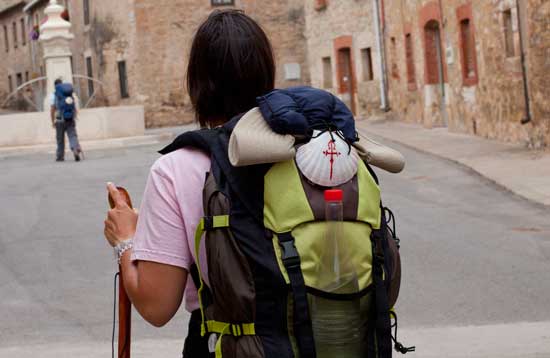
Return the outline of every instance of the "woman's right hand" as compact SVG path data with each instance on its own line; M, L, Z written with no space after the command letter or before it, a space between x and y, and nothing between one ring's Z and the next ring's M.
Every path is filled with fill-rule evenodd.
M107 217L104 223L104 233L105 237L111 246L115 246L123 241L133 238L136 230L138 216L137 211L129 207L124 196L119 191L113 183L107 183L107 189L115 205L112 209L108 211Z

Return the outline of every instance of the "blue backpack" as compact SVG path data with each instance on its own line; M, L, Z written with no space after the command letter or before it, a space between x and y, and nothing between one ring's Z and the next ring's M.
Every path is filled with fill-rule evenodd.
M55 90L56 108L61 118L66 121L70 121L74 119L76 111L75 101L73 95L73 88L72 84L68 83L64 83L56 85Z

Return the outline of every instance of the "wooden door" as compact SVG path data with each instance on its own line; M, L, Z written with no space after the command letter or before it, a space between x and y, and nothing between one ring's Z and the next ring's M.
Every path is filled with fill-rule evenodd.
M342 48L338 50L338 73L339 91L342 99L345 104L349 107L351 111L355 114L355 109L354 88L355 86L353 76L351 56L351 52L350 48Z

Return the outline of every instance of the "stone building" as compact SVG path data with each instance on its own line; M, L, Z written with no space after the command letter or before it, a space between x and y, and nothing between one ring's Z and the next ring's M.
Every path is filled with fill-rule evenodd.
M424 0L420 1L400 0L385 0L385 37L389 84L390 105L396 116L408 121L420 122L427 127L438 126L448 126L451 131L465 132L512 142L526 142L535 148L550 144L550 105L548 99L550 92L550 63L548 59L550 48L550 2L543 0L493 0ZM524 55L525 66L522 65L522 51Z
M309 82L304 41L304 18L302 0L287 0L280 2L261 0L131 0L118 1L106 0L70 0L65 2L75 38L72 43L72 60L75 88L83 103L95 106L141 104L145 106L147 126L161 126L189 122L194 118L185 87L185 73L189 49L195 29L216 8L241 8L260 23L272 40L277 62L277 86L285 87ZM5 16L7 25L17 20L18 32L24 17L34 25L36 15L47 5L48 0L19 1L0 0L0 31ZM40 51L31 52L15 49L7 53L10 63L21 63L14 54L20 54L27 60L33 59L37 64L30 72L38 72L43 61ZM26 70L11 67L0 63L0 78L8 78L3 72L7 66L15 82L17 73L24 75ZM0 81L0 93L9 91L7 81Z
M38 41L38 28L45 19L44 10L48 3L47 0L24 1L6 0L0 0L0 52L2 61L0 61L0 106L5 103L5 98L23 84L45 76L45 72L42 49ZM10 98L6 105L16 109L34 111L42 109L42 101L47 92L44 82L38 81L26 87L16 95ZM70 1L64 0L62 4L67 6Z
M349 1L307 0L304 5L306 16L306 34L308 54L308 61L312 86L323 88L341 97L357 116L363 118L376 111L380 108L380 88L381 72L375 28L375 20L373 16L373 5L371 0Z
M200 22L215 8L240 8L259 21L272 40L276 55L278 87L307 84L326 89L340 96L352 109L358 118L365 118L384 108L403 120L421 123L427 127L448 126L450 130L513 142L528 142L532 147L550 145L549 75L550 71L550 0L287 0L274 2L258 0L61 0L66 5L75 38L72 44L75 89L83 102L93 106L141 104L145 106L147 126L162 126L188 122L194 119L185 87L185 70L192 36ZM20 83L44 74L42 55L38 42L30 39L31 31L42 22L43 10L49 0L0 0L0 100ZM37 84L30 90L36 101L48 91ZM20 97L15 104L25 104Z
M30 80L34 72L31 54L32 41L28 37L28 29L27 20L23 13L24 1L9 1L0 2L0 84L0 105L4 102L4 98L25 82ZM20 96L14 97L11 104L18 109L26 109L30 105Z

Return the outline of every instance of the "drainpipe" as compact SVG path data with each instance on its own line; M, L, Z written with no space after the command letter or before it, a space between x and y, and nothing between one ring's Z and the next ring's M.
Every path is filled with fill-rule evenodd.
M445 71L446 51L447 47L446 24L446 20L444 16L443 9L442 0L438 0L440 15L440 28L438 42L437 47L439 50L439 61L438 66L439 68L440 86L442 97L442 102L440 106L441 113L444 125L448 127L447 102L447 97L445 85Z
M390 110L388 96L388 89L387 72L385 55L384 32L381 28L380 7L379 0L373 0L374 15L375 25L375 32L377 41L379 60L381 72L380 88L381 100L381 109L386 112Z
M519 39L520 47L520 54L522 70L523 84L524 91L525 111L525 117L521 119L521 124L526 124L531 122L532 118L531 113L529 92L527 75L524 41L524 37L522 23L522 13L520 7L519 1L516 1L516 3L518 22Z

